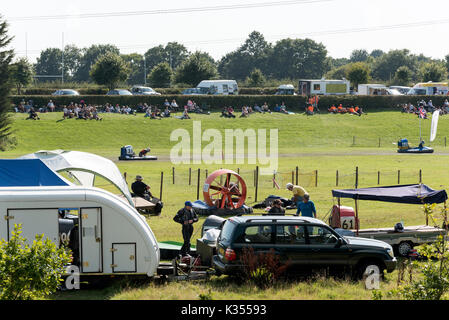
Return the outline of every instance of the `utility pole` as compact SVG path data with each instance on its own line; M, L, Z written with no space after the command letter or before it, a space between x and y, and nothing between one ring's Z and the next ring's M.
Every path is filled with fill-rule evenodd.
M61 75L62 83L64 83L64 33L62 33L62 71Z
M27 51L28 53L27 37L27 33L25 33L25 46L26 58L28 61L28 56Z
M145 55L143 55L144 69L144 85L146 85L147 78L146 73L146 60Z

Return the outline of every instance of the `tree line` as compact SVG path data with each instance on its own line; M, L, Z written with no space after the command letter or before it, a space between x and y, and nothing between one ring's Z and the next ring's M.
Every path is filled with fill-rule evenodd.
M192 53L181 43L171 42L151 48L142 55L137 53L121 54L119 49L111 44L103 44L93 45L87 48L79 48L74 45L67 45L63 51L58 48L48 48L42 51L35 64L31 65L26 59L21 58L14 65L17 91L29 83L32 75L36 75L39 81L54 81L59 78L47 77L64 75L64 81L77 82L94 82L112 88L118 84L134 85L148 82L151 86L161 88L175 85L194 86L204 79L222 78L235 79L247 86L261 87L273 80L295 81L299 79L336 79L347 78L356 89L359 83L378 82L407 86L416 82L439 81L447 79L449 70L449 54L441 60L421 55L412 54L408 49L401 49L384 52L379 49L369 52L363 49L355 49L348 58L332 58L323 44L310 39L282 39L274 43L269 43L260 32L253 31L238 48L216 61L206 52L197 51ZM38 76L48 76L43 79Z

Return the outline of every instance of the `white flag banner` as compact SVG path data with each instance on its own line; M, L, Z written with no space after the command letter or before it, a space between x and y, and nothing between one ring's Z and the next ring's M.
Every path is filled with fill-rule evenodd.
M430 138L430 142L434 141L436 137L437 132L437 128L438 124L440 110L437 110L433 113L432 118L431 129Z

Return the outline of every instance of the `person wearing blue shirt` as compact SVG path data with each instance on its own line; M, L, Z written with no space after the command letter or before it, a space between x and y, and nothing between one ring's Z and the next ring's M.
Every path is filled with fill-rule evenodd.
M308 194L304 194L304 200L297 203L297 210L296 215L298 216L301 212L301 216L316 218L316 210L313 201L308 200L310 198Z

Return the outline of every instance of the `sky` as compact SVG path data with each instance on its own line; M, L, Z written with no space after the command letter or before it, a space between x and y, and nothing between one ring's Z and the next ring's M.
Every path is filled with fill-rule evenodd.
M413 0L229 0L225 2L214 0L157 0L137 1L73 0L3 1L0 13L9 23L9 35L14 37L12 44L18 58L26 56L34 63L41 50L51 47L61 48L62 44L73 44L79 47L87 47L93 44L114 44L124 53L143 53L151 47L173 41L183 43L191 52L199 50L208 52L216 60L239 47L251 32L256 30L262 33L268 41L273 43L284 38L310 38L325 45L329 55L335 58L349 57L353 49L380 49L384 51L407 48L413 53L441 59L449 53L448 31L449 27L449 0L421 1Z

